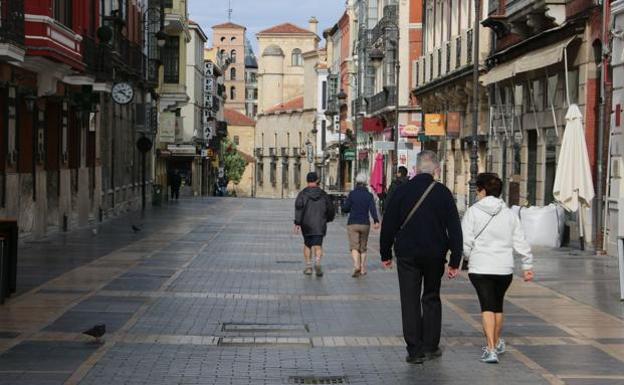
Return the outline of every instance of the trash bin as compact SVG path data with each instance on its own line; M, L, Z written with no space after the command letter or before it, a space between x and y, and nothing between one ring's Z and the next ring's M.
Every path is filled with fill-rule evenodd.
M2 239L2 260L0 263L0 280L0 289L4 294L3 299L8 297L12 294L16 292L17 284L17 264L18 242L18 231L17 220L12 218L7 218L5 219L0 219L0 236Z
M158 184L154 184L153 186L152 184L152 204L155 206L160 206L162 202L162 185Z

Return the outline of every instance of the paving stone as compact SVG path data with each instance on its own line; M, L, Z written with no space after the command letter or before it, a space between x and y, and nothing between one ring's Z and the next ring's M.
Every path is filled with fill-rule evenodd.
M586 345L569 345L567 346L518 346L516 348L533 360L537 362L552 373L563 375L578 375L582 376L593 375L619 375L624 376L624 367L623 363L602 351L592 346Z

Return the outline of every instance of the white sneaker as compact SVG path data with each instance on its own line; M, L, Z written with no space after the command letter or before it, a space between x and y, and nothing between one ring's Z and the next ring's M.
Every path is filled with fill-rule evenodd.
M485 363L494 364L500 363L499 362L498 355L495 350L490 350L486 348L483 348L483 353L481 357L481 361Z
M505 340L501 338L498 342L495 348L497 354L500 355L505 353L506 351L506 344Z

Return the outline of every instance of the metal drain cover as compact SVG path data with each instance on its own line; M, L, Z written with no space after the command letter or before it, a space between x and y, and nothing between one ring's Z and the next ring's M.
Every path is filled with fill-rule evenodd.
M277 260L276 263L279 264L300 264L301 262L302 261L294 260Z
M273 324L251 323L223 323L222 328L222 332L247 333L289 333L298 332L309 333L309 327L305 324Z
M320 377L312 376L291 376L288 383L291 384L349 384L347 377L343 376L324 376Z

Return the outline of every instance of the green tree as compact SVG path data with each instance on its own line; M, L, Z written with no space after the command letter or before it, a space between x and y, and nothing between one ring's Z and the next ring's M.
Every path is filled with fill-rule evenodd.
M223 144L224 152L224 158L225 172L229 180L235 184L239 184L241 180L247 165L247 161L243 157L237 149L236 145L229 139L225 139Z

